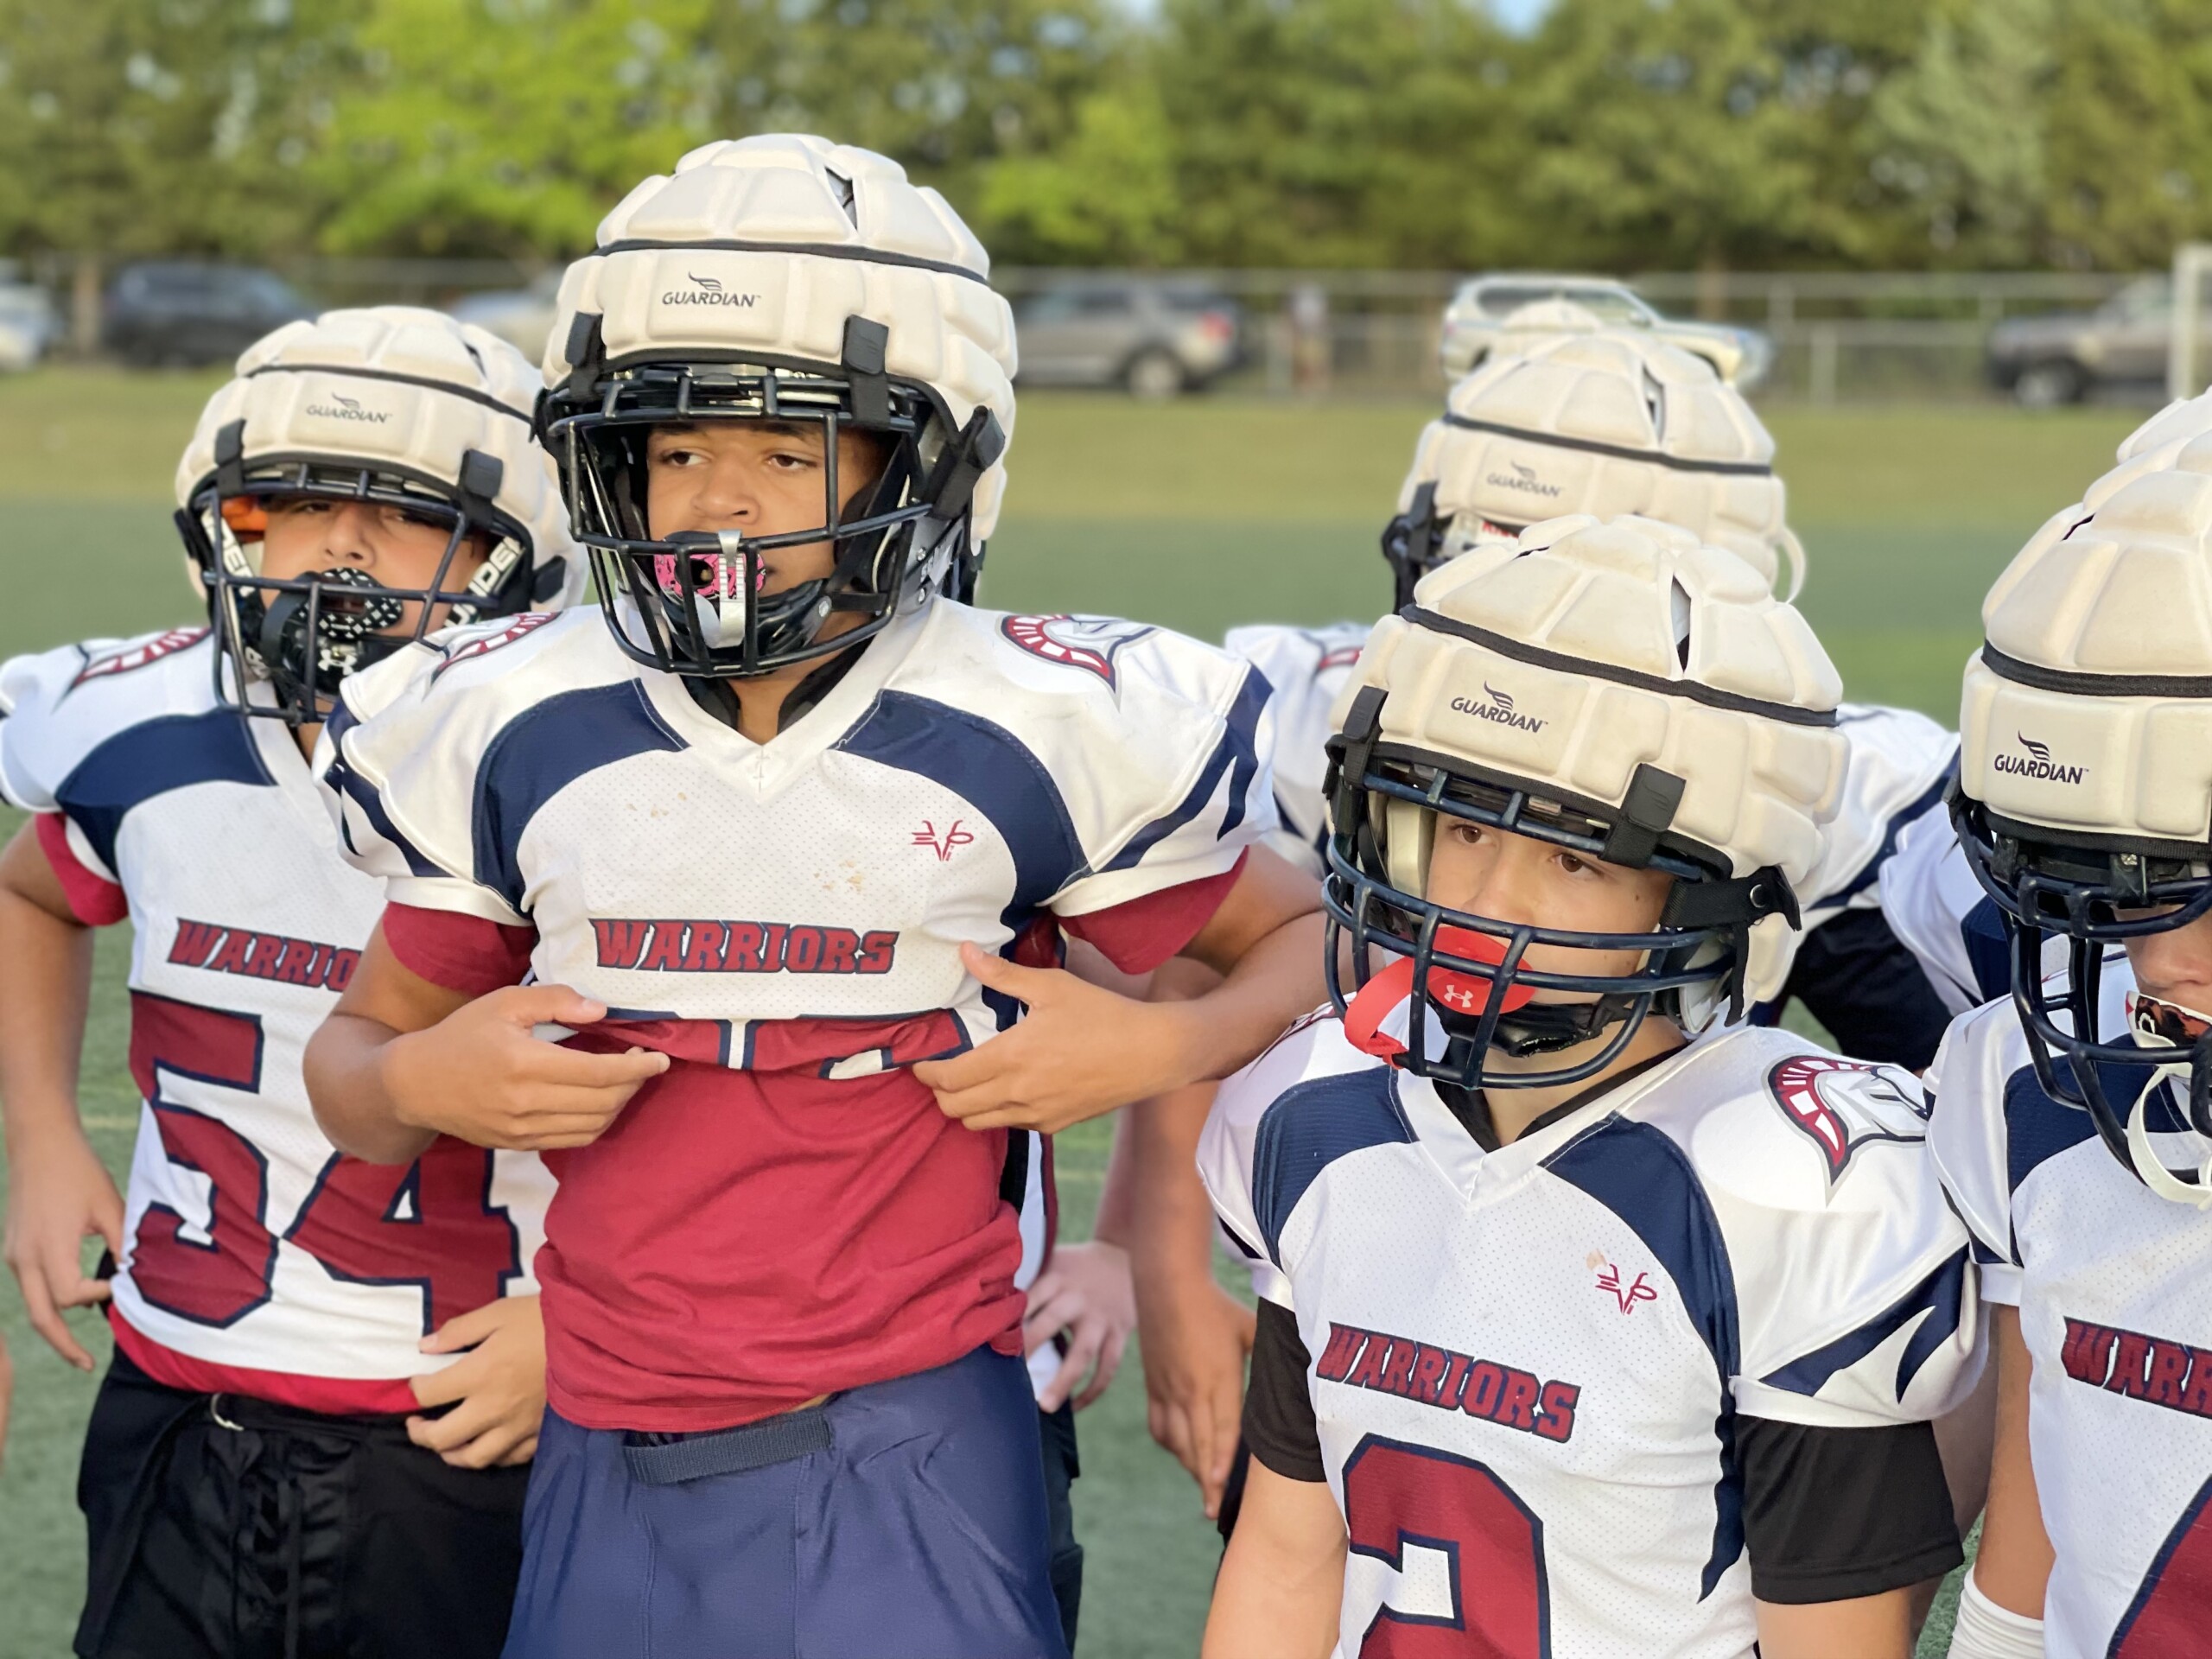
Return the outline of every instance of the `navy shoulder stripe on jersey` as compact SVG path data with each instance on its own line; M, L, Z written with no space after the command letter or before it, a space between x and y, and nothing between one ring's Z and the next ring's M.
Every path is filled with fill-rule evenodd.
M2044 1161L2095 1135L2095 1128L2088 1111L2055 1101L2041 1085L2031 1065L2024 1065L2007 1077L2003 1094L2010 1191L2016 1193L2027 1177ZM2062 1056L2056 1063L2067 1064Z
M334 755L324 776L327 783L358 807L381 838L401 852L412 875L434 876L442 874L437 866L418 851L394 826L384 805L380 792L353 770L345 757L341 739L359 722L352 709L341 698L332 712L325 729ZM359 852L353 846L349 828L341 815L337 830L349 851Z
M1302 1081L1288 1089L1264 1110L1254 1140L1253 1196L1255 1212L1268 1255L1280 1267L1281 1235L1298 1202L1330 1163L1370 1146L1414 1143L1416 1135L1395 1097L1389 1070L1373 1066L1354 1071Z
M1063 797L1044 764L1008 730L973 713L906 692L885 690L859 723L834 747L882 765L929 778L966 800L991 822L1008 847L1016 871L1015 893L1004 918L1016 927L1071 881L1089 872L1085 855Z
M1713 1357L1719 1377L1715 1425L1722 1471L1714 1490L1715 1520L1712 1547L1701 1578L1700 1597L1708 1596L1744 1550L1743 1489L1737 1449L1732 1382L1740 1365L1739 1319L1732 1270L1717 1217L1687 1156L1671 1138L1654 1125L1616 1116L1606 1119L1543 1160L1546 1170L1584 1192L1626 1223L1657 1259L1682 1298L1685 1310Z
M1904 829L1940 804L1955 776L1958 764L1955 756L1919 797L1889 817L1882 839L1865 864L1848 881L1833 893L1817 896L1814 902L1823 907L1843 906L1878 880L1883 867L1896 852L1898 839Z
M1905 1345L1897 1371L1896 1389L1900 1400L1914 1378L1942 1343L1955 1334L1961 1319L1967 1254L1963 1249L1947 1260L1891 1306L1860 1327L1767 1375L1760 1381L1777 1389L1808 1396L1816 1395L1835 1373L1858 1362L1919 1315L1928 1316Z
M1986 1002L2010 995L2012 982L2011 949L1999 909L1994 900L1985 893L1959 922L1961 943L1974 980L1973 989L1978 1001Z
M501 895L518 912L523 907L524 884L519 868L519 841L532 818L559 791L594 771L640 753L679 752L689 746L652 711L640 681L626 679L609 684L568 691L546 698L515 717L493 739L479 764L474 786L473 848L475 880Z
M123 820L130 810L160 795L200 784L223 782L273 787L273 781L257 753L245 717L226 707L199 714L161 716L136 724L106 739L86 754L54 791L55 802L76 825L110 872L115 869L115 844Z
M1135 868L1156 844L1195 818L1211 801L1224 772L1230 774L1229 798L1220 832L1225 836L1243 823L1247 810L1247 795L1258 770L1256 727L1273 690L1256 667L1248 670L1226 719L1226 730L1185 798L1173 810L1141 829L1105 867L1109 871Z

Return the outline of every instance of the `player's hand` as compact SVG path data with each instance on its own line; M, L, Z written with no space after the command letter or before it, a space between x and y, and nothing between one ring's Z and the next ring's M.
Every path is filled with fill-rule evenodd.
M457 1402L441 1417L410 1416L406 1423L410 1440L457 1468L478 1469L524 1464L535 1454L545 1406L543 1329L537 1295L505 1297L452 1319L419 1345L424 1353L441 1354L468 1351L448 1368L411 1380L418 1403L427 1408Z
M21 1287L29 1324L67 1362L88 1373L95 1365L91 1353L78 1342L62 1317L62 1310L105 1302L111 1294L109 1281L86 1277L82 1266L82 1240L98 1235L118 1257L122 1252L124 1206L113 1181L87 1141L73 1126L17 1145L10 1166L10 1197L3 1253Z
M1137 1317L1134 1283L1128 1253L1114 1244L1096 1240L1055 1248L1046 1268L1029 1288L1023 1331L1025 1354L1032 1354L1065 1331L1070 1339L1058 1369L1037 1400L1040 1411L1055 1412L1081 1384L1073 1403L1079 1412L1101 1396L1117 1373Z
M1027 1004L1027 1017L963 1055L914 1065L913 1076L935 1093L941 1109L971 1129L1024 1128L1051 1133L1186 1082L1188 1005L1142 1003L1096 988L1064 969L1027 968L1006 961L972 943L963 943L960 957L969 974L984 986Z
M384 1086L401 1122L410 1128L448 1135L481 1147L538 1151L584 1146L599 1138L643 1084L669 1069L667 1055L635 1046L620 1054L579 1052L532 1035L540 1024L582 1028L606 1018L607 1007L564 986L534 985L499 989L467 1004L431 1027L391 1039L383 1048Z
M1206 1517L1217 1518L1240 1433L1246 1360L1255 1341L1255 1313L1214 1282L1209 1274L1199 1282L1161 1286L1141 1304L1141 1355L1147 1395L1147 1426L1153 1440L1177 1459L1199 1485Z

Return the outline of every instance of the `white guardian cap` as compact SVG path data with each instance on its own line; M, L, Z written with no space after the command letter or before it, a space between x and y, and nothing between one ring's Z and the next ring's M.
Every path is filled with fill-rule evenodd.
M176 472L177 520L232 676L219 675L219 696L251 712L316 721L343 677L418 638L439 617L458 624L568 605L582 594L586 575L549 458L531 435L537 376L515 347L480 328L427 308L391 306L334 311L283 326L250 347L206 407ZM377 585L358 569L334 569L287 581L262 576L262 536L270 500L302 495L375 502L451 526L446 552L429 589L404 591ZM455 556L474 537L487 556L465 581L448 580ZM257 682L270 687L274 701L247 697L244 688ZM413 607L414 634L389 632Z
M1338 705L1325 899L1334 934L1350 933L1361 986L1367 982L1370 947L1409 963L1414 1030L1401 1065L1472 1088L1580 1081L1608 1064L1655 1006L1694 1031L1778 991L1799 887L1811 873L1844 776L1845 741L1834 727L1840 680L1805 620L1743 559L1656 520L1578 516L1530 526L1502 563L1467 560L1428 575L1402 615L1381 620ZM1440 814L1553 842L1613 864L1662 870L1675 878L1657 930L1645 936L1596 935L1452 912L1425 899L1428 861ZM1521 965L1530 944L1642 953L1642 967L1625 976L1558 973ZM1485 1051L1536 1055L1587 1043L1618 1027L1604 1052L1568 1070L1485 1074ZM1449 1042L1430 1043L1422 1020L1438 1020Z
M1744 397L1703 359L1637 330L1605 327L1579 308L1552 302L1514 314L1500 350L1452 389L1445 413L1424 429L1382 547L1396 574L1401 608L1423 575L1481 542L1510 540L1530 524L1573 513L1609 518L1629 513L1684 526L1705 543L1738 554L1773 583L1785 556L1793 568L1788 597L1802 587L1804 552L1784 523L1784 487L1771 468L1776 444Z
M715 678L762 673L857 641L933 590L966 595L1001 503L1014 410L1014 339L1009 307L988 284L988 255L949 203L883 156L808 136L769 135L707 144L639 186L601 224L594 250L568 270L546 358L543 429L560 463L578 536L590 550L615 637L633 658L683 675ZM829 455L821 524L793 533L687 532L657 539L646 522L643 445L652 424L738 421L818 425ZM759 592L765 552L828 541L836 549L833 574L769 595ZM879 480L848 502L834 464L841 429L874 433L890 452ZM824 640L818 631L834 610L861 616L859 626Z

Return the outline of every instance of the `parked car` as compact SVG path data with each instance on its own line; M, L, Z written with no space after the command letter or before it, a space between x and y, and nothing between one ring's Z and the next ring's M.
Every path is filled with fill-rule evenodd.
M2173 321L2173 299L2171 278L2151 275L2128 283L2093 311L2055 313L2005 319L1993 327L1986 346L1986 363L1991 382L2026 407L2047 407L2082 401L2093 391L2115 390L2153 391L2164 385ZM2212 312L2208 312L2202 326L2212 330Z
M556 295L563 272L556 267L542 274L524 289L480 291L465 296L447 308L456 320L479 326L512 343L533 362L542 361L555 319Z
M103 322L105 347L134 366L199 365L227 363L261 336L286 322L314 315L313 308L287 283L269 270L247 266L190 262L156 262L129 265L120 271L107 292Z
M1446 375L1456 381L1486 357L1510 316L1528 305L1560 299L1582 308L1606 325L1646 327L1668 342L1709 360L1723 379L1748 392L1762 381L1773 363L1773 343L1761 330L1665 318L1624 283L1605 278L1563 274L1503 273L1478 276L1461 284L1445 310L1440 355Z
M1086 281L1055 286L1017 302L1014 309L1020 359L1020 378L1025 385L1122 386L1139 397L1164 398L1205 386L1240 363L1246 332L1241 308L1232 300L1204 286L1160 281L1118 279Z

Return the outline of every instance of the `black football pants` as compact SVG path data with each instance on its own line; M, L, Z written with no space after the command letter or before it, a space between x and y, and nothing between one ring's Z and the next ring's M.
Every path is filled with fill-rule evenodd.
M242 1398L181 1392L156 1382L118 1352L96 1400L80 1470L78 1499L87 1520L91 1561L87 1602L73 1645L85 1659L497 1659L504 1639L520 1562L520 1516L529 1470L457 1471L410 1442L398 1419L327 1416Z

